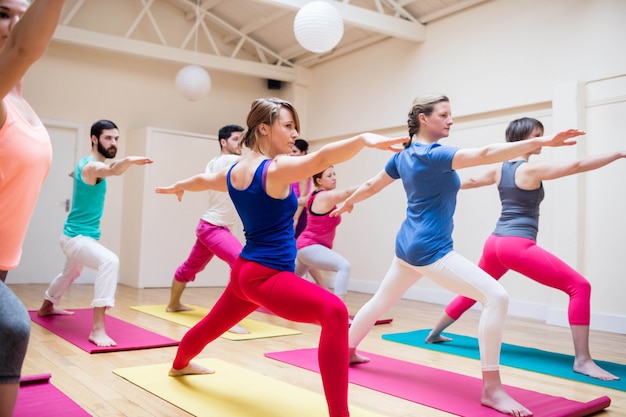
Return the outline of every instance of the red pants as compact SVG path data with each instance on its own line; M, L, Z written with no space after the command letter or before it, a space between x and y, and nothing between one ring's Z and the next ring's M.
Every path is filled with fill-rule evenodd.
M347 400L349 356L348 351L348 313L344 303L337 297L328 291L299 277L291 272L275 270L239 257L233 265L229 284L210 312L198 323L185 334L180 343L173 365L174 369L182 369L209 344L260 306L283 318L294 321L321 325L318 355L319 366L329 411L331 417L349 417Z

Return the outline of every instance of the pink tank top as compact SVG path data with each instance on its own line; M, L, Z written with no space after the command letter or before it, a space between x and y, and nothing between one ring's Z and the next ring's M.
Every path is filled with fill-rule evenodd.
M314 192L310 195L306 206L307 214L307 224L305 229L299 236L296 242L297 249L315 244L319 244L332 249L336 229L341 220L341 216L333 217L328 216L333 209L323 214L311 213L311 206L316 196L324 190L319 190Z
M49 134L40 120L38 126L32 126L21 114L8 98L3 100L7 110L7 116L4 124L0 129L0 270L10 270L15 268L19 262L23 243L28 225L36 204L40 189L49 171L52 159L52 148Z

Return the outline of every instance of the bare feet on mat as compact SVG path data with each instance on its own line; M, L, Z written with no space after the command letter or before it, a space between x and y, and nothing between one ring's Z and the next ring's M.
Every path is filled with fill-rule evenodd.
M532 412L509 396L504 389L497 389L489 393L483 392L481 402L483 405L494 409L504 414L505 414L517 417L522 417L533 416Z
M232 333L239 334L250 334L250 331L241 325L239 324L234 325L236 326L231 327L228 331Z
M89 336L89 341L100 347L104 347L117 346L117 343L112 339L102 330L92 330Z
M357 353L355 348L349 348L349 363L352 364L359 364L366 363L370 361L370 359Z
M37 312L38 316L61 315L73 315L74 313L73 311L63 310L65 309L56 308L52 302L45 300L40 308Z
M173 367L169 370L168 375L174 377L186 375L212 374L216 371L201 366L193 363L189 363L186 367L178 370L174 369Z
M189 311L193 311L194 309L185 305L181 303L177 303L179 304L168 304L166 308L166 312L172 312Z
M452 341L452 338L447 337L442 335L443 334L432 334L432 332L426 337L425 342L430 344L435 343L448 342Z
M614 375L598 366L592 359L585 360L581 360L575 359L573 368L574 372L580 373L588 376L602 380L617 380L621 379L618 376Z

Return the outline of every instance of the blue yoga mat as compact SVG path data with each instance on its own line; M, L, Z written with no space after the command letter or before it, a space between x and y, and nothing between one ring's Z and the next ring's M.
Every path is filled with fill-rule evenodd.
M604 381L574 372L572 368L574 360L573 356L504 343L501 350L501 364L507 366L536 372L622 391L626 391L626 365L596 360L597 364L609 372L621 378L616 381ZM408 345L479 360L478 342L476 338L450 333L441 333L452 338L451 342L428 344L425 340L431 329L423 329L409 332L388 334L381 335L383 339Z

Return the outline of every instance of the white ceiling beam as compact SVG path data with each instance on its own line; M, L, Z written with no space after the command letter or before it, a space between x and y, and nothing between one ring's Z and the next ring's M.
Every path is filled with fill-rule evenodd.
M396 38L417 42L423 42L426 38L426 33L425 26L416 22L412 22L359 7L340 2L332 1L333 5L337 8L346 24L382 34ZM297 12L303 6L310 2L310 0L256 0L272 5L283 8L288 8Z
M133 55L141 57L189 65L195 64L210 69L261 78L278 80L286 82L296 82L296 68L264 64L256 62L235 59L180 49L180 48L167 46L100 33L82 29L59 25L53 37L54 41L114 52Z
M238 29L241 34L247 35L263 27L268 25L277 20L281 18L290 12L286 10L283 10L278 12L272 13L271 15L258 18L254 20L248 24ZM237 35L230 35L232 36L227 36L222 39L224 43L228 43L232 42L240 36Z
M62 23L63 24L69 24L76 14L84 4L86 0L78 0L70 10L67 15L64 19Z
M386 35L373 35L362 40L334 50L332 54L319 54L300 60L296 60L297 64L304 67L308 67L312 65L321 63L355 51L376 43L388 38Z
M479 4L489 0L466 0L466 1L459 3L440 9L435 12L420 17L420 21L423 23L428 23L436 20L450 15Z

